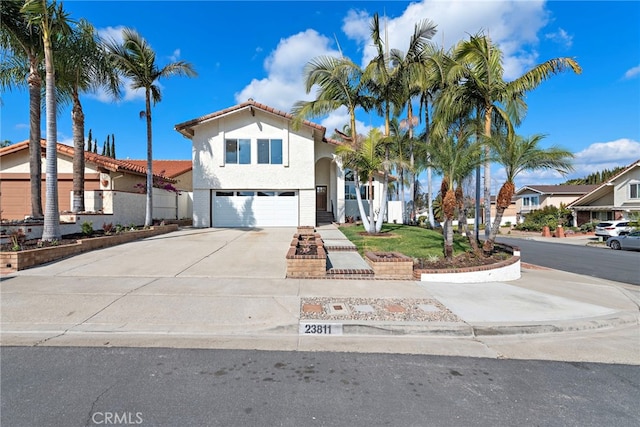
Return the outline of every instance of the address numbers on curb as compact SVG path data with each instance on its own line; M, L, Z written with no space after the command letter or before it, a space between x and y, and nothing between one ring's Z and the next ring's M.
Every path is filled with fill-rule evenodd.
M343 335L343 325L336 323L300 323L299 328L299 334L304 335Z

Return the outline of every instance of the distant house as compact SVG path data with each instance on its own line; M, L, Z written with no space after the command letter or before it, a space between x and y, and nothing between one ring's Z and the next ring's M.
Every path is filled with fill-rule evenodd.
M183 191L192 191L193 185L192 160L153 160L152 169L154 173L175 180L174 188ZM127 162L144 168L146 171L147 164L147 160L127 160Z
M89 212L112 212L128 208L131 214L126 218L134 218L130 202L120 202L120 206L112 206L113 203L118 204L118 200L131 200L140 198L140 186L146 182L146 166L85 151L85 209ZM0 205L2 219L11 220L21 220L31 214L29 148L29 141L24 141L0 149ZM59 209L63 212L72 211L73 169L73 159L74 147L57 143L58 193ZM42 164L42 202L44 211L46 199L45 185L46 181L45 164L46 140L41 140ZM163 179L175 184L175 180L169 177L154 174L157 179ZM160 218L172 218L159 211Z
M597 187L597 185L527 185L518 190L515 195L516 201L515 211L518 219L517 222L521 224L527 214L534 210L542 209L549 206L560 208L561 204L567 205L591 191Z
M631 213L640 213L640 160L638 160L608 180L572 202L568 206L574 213L574 226L579 226L587 222L604 220L629 219Z
M242 227L313 226L326 216L342 223L349 215L358 218L356 195L357 190L365 198L372 198L376 213L383 202L380 180L376 179L372 191L365 185L355 189L353 174L343 168L340 158L334 153L339 142L326 137L326 127L304 120L295 127L293 115L250 100L249 101L175 125L176 130L191 141L193 157L193 226L198 227Z

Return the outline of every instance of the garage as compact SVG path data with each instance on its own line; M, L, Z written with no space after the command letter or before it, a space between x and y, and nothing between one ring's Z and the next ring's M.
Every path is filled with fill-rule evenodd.
M299 221L298 192L293 190L281 191L250 190L246 191L223 191L217 190L212 192L212 209L213 217L212 226L217 227L264 227L297 226Z

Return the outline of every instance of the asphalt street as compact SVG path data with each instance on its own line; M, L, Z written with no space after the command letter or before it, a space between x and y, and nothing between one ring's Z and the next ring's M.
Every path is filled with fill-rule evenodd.
M636 426L640 417L640 371L634 366L586 363L504 360L460 357L314 352L283 352L176 349L2 347L0 351L2 362L2 393L1 426L84 426L114 424L161 426L438 426Z

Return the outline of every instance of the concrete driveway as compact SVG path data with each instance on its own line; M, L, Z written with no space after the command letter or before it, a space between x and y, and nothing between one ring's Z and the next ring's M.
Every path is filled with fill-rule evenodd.
M285 256L293 236L296 231L295 227L261 229L184 229L171 233L78 255L71 258L29 270L29 275L54 276L58 275L88 277L200 277L223 278L284 278L286 274L286 261Z

